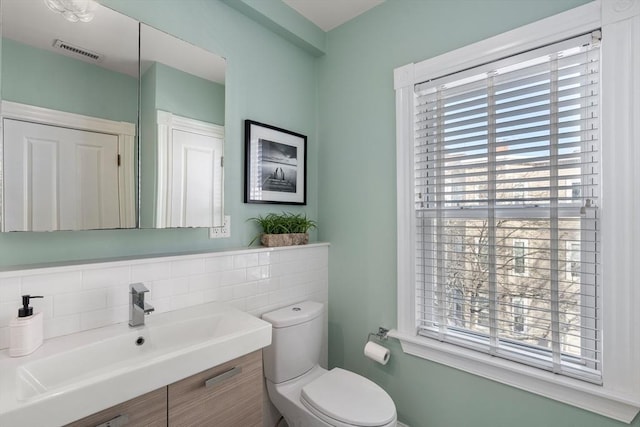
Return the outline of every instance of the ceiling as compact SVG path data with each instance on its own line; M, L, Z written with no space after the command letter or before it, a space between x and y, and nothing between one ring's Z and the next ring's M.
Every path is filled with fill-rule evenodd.
M283 0L283 2L292 8L326 32L331 30L354 18L372 8L382 3L385 0Z

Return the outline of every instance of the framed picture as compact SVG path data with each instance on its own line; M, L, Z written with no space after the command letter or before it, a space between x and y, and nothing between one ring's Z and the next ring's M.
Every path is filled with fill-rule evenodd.
M306 156L307 136L272 126L245 119L245 203L273 203L306 205Z

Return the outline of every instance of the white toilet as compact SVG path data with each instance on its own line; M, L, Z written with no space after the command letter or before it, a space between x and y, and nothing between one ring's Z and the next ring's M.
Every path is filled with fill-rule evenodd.
M323 305L317 302L307 301L264 314L262 318L272 324L272 344L263 350L264 369L269 397L272 402L284 417L290 427L395 427L397 423L396 407L389 395L375 383L357 374L338 368L327 371L318 365L320 356L323 325Z

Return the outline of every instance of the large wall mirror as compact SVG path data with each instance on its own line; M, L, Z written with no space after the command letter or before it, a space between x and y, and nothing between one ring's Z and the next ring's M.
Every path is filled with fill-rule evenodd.
M3 161L2 166L2 231L42 231L129 228L136 226L136 198L135 151L138 108L138 22L97 4L91 22L71 22L61 14L50 10L42 0L2 0L2 39L1 76Z
M140 30L141 85L140 122L141 183L140 224L143 228L189 227L214 227L223 225L223 159L225 104L225 60L221 57L142 23Z
M98 4L93 9L90 22L71 22L62 14L49 9L43 0L2 0L1 101L2 130L0 175L0 230L5 231L43 231L104 229L141 227L208 227L222 225L223 201L224 82L225 62L222 58Z

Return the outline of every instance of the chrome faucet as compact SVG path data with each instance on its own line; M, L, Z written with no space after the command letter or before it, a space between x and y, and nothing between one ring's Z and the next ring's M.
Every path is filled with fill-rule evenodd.
M144 294L150 291L145 287L143 283L135 283L130 285L130 296L129 325L133 327L144 325L145 321L144 316L154 311L154 307L144 302Z

